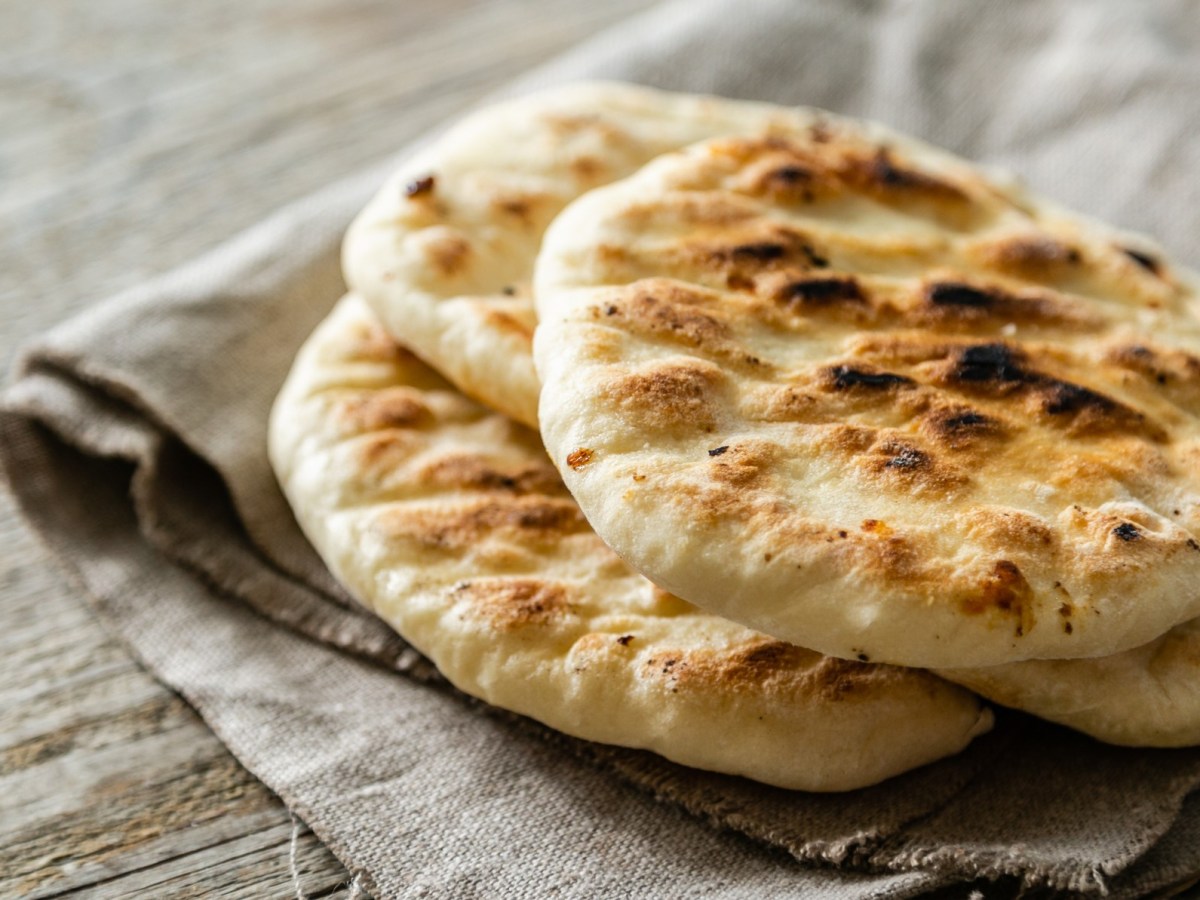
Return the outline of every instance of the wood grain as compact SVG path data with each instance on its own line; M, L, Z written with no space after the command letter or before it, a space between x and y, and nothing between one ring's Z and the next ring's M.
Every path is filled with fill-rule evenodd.
M648 5L647 0L404 0L213 0L176 5L142 0L46 0L0 8L0 252L0 359L10 366L21 341L88 304L194 257L287 202L395 151L411 137L476 100L505 80L604 26ZM11 499L0 493L0 896L181 897L348 896L350 877L312 834L301 828L296 844L298 887L289 863L293 823L277 798L241 768L184 702L152 680L104 630L16 516Z

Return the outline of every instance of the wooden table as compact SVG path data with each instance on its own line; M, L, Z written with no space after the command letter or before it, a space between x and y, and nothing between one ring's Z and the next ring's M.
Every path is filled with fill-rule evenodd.
M141 0L42 0L0 5L0 356L10 366L18 343L88 304L193 257L289 201L392 152L413 134L462 108L506 79L604 26L649 5L648 0L203 0L186 4ZM278 799L240 767L185 703L146 674L100 624L18 519L9 496L0 492L0 896L148 896L335 897L349 894L345 870L311 834L301 829L291 867L292 821Z

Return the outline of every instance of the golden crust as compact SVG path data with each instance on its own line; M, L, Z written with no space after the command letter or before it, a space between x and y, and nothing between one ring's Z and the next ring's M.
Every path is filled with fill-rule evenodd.
M433 660L454 684L471 694L583 738L651 749L677 761L803 790L841 790L860 787L959 750L991 724L991 714L970 694L925 672L827 659L700 611L634 573L592 532L546 458L536 434L468 401L405 353L389 348L362 302L352 296L343 301L302 350L273 410L270 432L272 462L300 523L323 558L348 589ZM771 444L747 442L712 457L723 488L736 493L772 461ZM583 470L599 462L587 448L574 448L573 464Z
M990 665L1030 658L1099 656L1135 646L1200 613L1200 406L1200 324L1190 275L1133 241L992 180L962 161L881 129L829 117L818 125L775 126L755 135L712 140L655 162L630 179L588 194L565 211L547 233L534 282L540 321L534 354L544 385L540 414L547 447L590 520L620 554L657 581L715 612L839 657L866 646L872 659L917 666ZM767 442L775 449L736 493L707 455L714 446ZM586 468L564 466L565 455L585 445L595 456ZM1069 593L1072 629L1061 628L1062 591ZM864 520L887 530L864 535ZM643 480L618 488L634 470Z

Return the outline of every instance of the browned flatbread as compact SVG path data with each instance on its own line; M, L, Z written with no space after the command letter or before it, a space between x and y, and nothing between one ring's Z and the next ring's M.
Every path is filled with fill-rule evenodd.
M1200 613L1200 331L1192 278L1147 244L1065 212L946 154L882 129L830 117L817 124L707 142L657 160L631 179L592 192L564 211L547 233L534 282L540 320L534 355L544 384L540 412L545 444L592 525L617 552L659 584L722 616L829 654L918 666L987 666L1026 659L1096 657L1143 644Z
M345 299L303 348L272 412L271 459L300 523L337 578L430 659L460 689L500 707L526 714L568 734L612 744L646 748L687 765L746 776L783 787L822 791L857 788L955 752L991 726L991 713L971 694L926 672L831 659L709 615L655 587L626 566L590 529L542 450L537 434L470 401L387 337L361 299Z
M385 327L468 396L535 428L538 384L531 355L532 332L536 323L529 283L543 232L562 207L585 191L629 174L658 155L709 137L761 127L777 117L799 118L804 113L773 105L658 91L630 84L587 82L561 85L473 112L402 166L357 218L345 238L344 265L347 283L372 306Z

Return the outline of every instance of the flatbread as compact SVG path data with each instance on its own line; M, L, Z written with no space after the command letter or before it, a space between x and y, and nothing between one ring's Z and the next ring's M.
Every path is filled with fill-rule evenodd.
M709 137L760 127L785 111L779 106L661 92L629 85L599 82L565 85L490 107L469 116L401 167L355 221L344 243L344 269L348 284L371 304L386 328L465 393L526 424L536 428L538 383L531 356L531 338L536 321L529 285L541 236L552 218L571 200L587 190L629 174L659 154Z
M965 686L995 702L1071 727L1110 744L1146 747L1182 747L1200 744L1200 620L1193 620L1176 627L1150 644L1108 657L1077 660L1034 660L988 668L936 670L940 676Z
M546 234L534 281L539 317L534 356L543 382L541 425L547 448L594 528L622 557L657 583L717 614L831 655L937 668L996 665L1025 659L1099 657L1141 645L1200 613L1200 356L1194 279L1147 243L1065 212L948 154L879 128L830 117L813 125L709 142L662 157L628 180L590 192L563 212Z
M352 297L342 301L302 349L272 412L269 452L282 486L313 545L347 588L429 658L461 690L572 735L609 744L646 748L686 765L744 776L788 788L827 792L861 787L958 751L992 724L992 716L972 694L924 672L831 659L773 640L698 610L658 589L624 565L591 531L542 450L537 434L465 398L385 335L362 301Z

